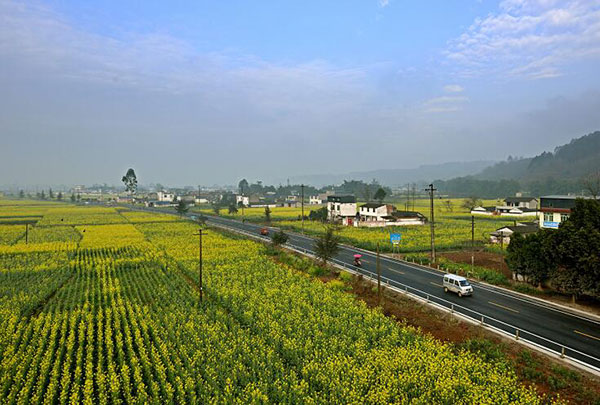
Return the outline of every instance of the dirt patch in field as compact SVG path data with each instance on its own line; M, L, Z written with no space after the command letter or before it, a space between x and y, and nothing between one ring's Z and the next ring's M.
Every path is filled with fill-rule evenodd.
M512 273L505 262L503 255L496 253L481 251L477 251L474 255L474 264L477 266L488 268L499 272L505 275L508 279L512 279ZM471 264L471 252L467 251L459 251L455 252L444 252L439 254L440 256L457 263Z

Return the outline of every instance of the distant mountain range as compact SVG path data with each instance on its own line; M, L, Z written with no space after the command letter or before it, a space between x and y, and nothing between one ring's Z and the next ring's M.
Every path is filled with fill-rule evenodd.
M479 172L495 163L494 161L473 161L469 162L452 162L439 164L423 165L416 168L406 169L383 169L379 170L351 172L343 174L319 174L289 177L290 183L296 184L304 183L319 187L329 185L342 183L345 180L360 180L368 182L374 179L383 185L392 186L402 186L408 183L416 183L427 182L433 179L449 179L455 177L470 175ZM280 180L274 183L284 183L288 180Z

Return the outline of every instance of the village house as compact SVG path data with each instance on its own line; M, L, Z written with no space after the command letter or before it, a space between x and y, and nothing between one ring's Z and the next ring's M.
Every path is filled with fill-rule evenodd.
M171 202L174 200L175 196L173 193L171 193L164 191L159 191L155 194L157 194L157 201L162 202Z
M565 195L551 195L547 196L540 197L539 228L558 229L561 223L568 219L572 209L575 207L576 199L580 197Z
M509 245L512 235L517 234L528 235L537 232L539 229L538 224L534 222L529 222L527 223L520 223L513 226L505 226L498 229L490 233L490 242L499 244L504 245Z
M250 204L250 199L248 196L240 195L236 195L236 205L240 206L243 205L244 207L248 207Z
M396 207L390 204L378 203L367 203L362 205L361 205L359 209L360 221L384 221L384 217L389 217L396 209Z
M505 198L504 203L505 201L505 206L509 207L518 208L525 208L530 209L537 210L538 206L538 199L531 197L526 197L518 196L516 197L511 197Z
M357 210L356 197L349 195L331 195L327 197L328 220L333 221L340 221L344 225L353 225L357 214Z

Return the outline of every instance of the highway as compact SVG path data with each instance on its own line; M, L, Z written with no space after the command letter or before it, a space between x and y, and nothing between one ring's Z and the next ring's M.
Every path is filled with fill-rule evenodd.
M436 270L381 256L380 261L383 282L419 295L424 298L429 296L430 301L447 307L454 305L454 311L471 317L479 321L483 318L484 323L515 336L518 328L519 338L541 346L560 354L563 350L566 357L577 360L600 370L600 322L592 317L502 289L472 281L474 292L472 296L462 298L452 293L445 293L442 287L443 273ZM376 253L343 245L335 259L336 263L372 277L376 277ZM263 226L215 216L205 216L208 224L223 226L258 236ZM287 232L289 236L288 246L312 254L315 239L295 233ZM363 255L361 269L353 265L353 256L356 252ZM276 228L270 228L271 236Z

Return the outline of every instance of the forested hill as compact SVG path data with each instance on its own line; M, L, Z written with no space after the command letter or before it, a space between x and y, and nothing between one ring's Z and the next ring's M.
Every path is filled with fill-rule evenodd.
M554 153L546 152L532 158L512 159L498 163L485 169L474 177L478 179L490 180L517 179L528 181L543 180L551 177L557 180L577 180L593 171L600 169L600 130L596 132L574 139L570 143L555 148Z
M600 170L600 130L575 139L569 143L555 148L554 152L546 152L531 158L512 158L489 167L474 175L455 178L443 181L439 179L436 183L442 192L457 195L466 195L486 197L499 197L511 195L518 191L524 191L532 195L574 193L580 193L583 188L581 181L584 177Z

